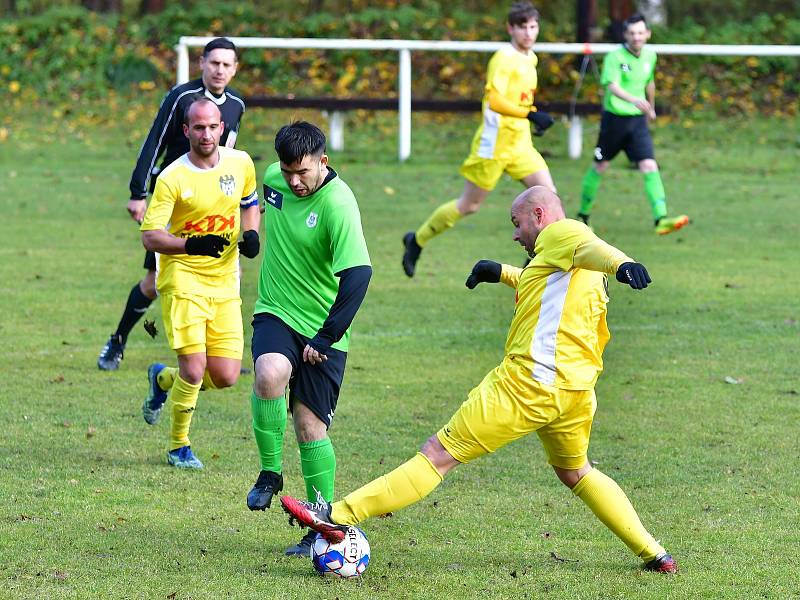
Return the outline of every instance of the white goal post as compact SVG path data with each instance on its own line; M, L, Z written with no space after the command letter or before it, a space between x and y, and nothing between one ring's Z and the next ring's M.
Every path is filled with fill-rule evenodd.
M398 84L398 159L403 162L411 155L411 90L412 84L411 51L494 52L509 42L396 40L382 39L369 40L359 39L271 38L230 37L231 41L239 48L357 50L390 50L398 52L399 67ZM663 55L745 56L749 57L782 56L800 57L800 46L784 45L707 45L649 44L648 47ZM549 43L537 43L534 48L536 54L604 54L618 48L619 44ZM214 38L210 37L182 36L176 46L177 58L177 84L189 82L189 47L202 47ZM570 155L575 158L574 154L580 155L581 125L580 119L575 116L570 129ZM334 119L341 128L342 119ZM341 131L337 131L337 138L341 138Z

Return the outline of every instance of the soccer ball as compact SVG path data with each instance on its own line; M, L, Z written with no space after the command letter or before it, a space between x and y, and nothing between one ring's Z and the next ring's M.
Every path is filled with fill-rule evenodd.
M366 569L370 559L370 548L369 543L363 531L356 527L350 526L347 530L343 541L334 544L327 541L319 534L315 537L311 554L313 567L320 575L343 578L349 578L361 576Z

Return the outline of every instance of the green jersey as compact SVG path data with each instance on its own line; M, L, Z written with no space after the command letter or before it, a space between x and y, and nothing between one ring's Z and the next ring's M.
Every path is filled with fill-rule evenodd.
M265 245L254 313L270 313L278 317L298 333L309 338L314 337L325 321L338 293L339 283L335 274L349 268L371 264L363 233L358 205L350 188L336 174L310 196L296 197L283 179L279 163L275 162L267 168L264 175L265 233ZM350 333L350 329L332 348L347 352Z
M646 99L646 87L654 79L655 67L657 58L655 52L645 47L641 51L638 57L632 54L624 44L618 49L609 53L604 59L601 80L601 85L606 88L603 103L604 110L622 116L639 115L643 113L632 104L620 98L608 91L607 86L612 83L617 84L626 92L639 99Z

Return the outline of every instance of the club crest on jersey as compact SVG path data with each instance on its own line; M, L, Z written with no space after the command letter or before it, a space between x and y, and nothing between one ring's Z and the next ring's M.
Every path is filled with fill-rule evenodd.
M306 218L306 223L307 227L312 228L316 227L318 221L318 217L317 213L313 212L310 212L307 219Z
M225 174L219 178L220 187L223 193L227 196L233 196L235 189L235 180L233 176L229 174Z
M266 185L263 186L264 196L265 202L280 210L282 207L282 203L283 197L282 193L277 191L270 187Z

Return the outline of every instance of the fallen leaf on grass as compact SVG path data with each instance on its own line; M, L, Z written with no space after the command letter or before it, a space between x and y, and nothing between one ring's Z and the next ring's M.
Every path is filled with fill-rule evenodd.
M62 581L67 579L70 575L66 572L57 570L53 572L53 577L57 579Z
M90 425L87 429L86 434L86 438L89 439L93 437L96 433L96 428L91 426Z
M395 194L395 190L393 188L389 186L385 186L384 189L384 193L388 195L393 195Z
M542 532L541 535L543 538L548 539L552 536L552 533L550 532Z
M62 383L66 380L65 379L63 375L58 375L49 381L51 382L49 383Z
M166 596L166 599L169 600L175 600L175 599L177 596L177 592L174 592Z
M730 376L725 376L724 381L726 383L736 385L736 384L740 384L744 381L742 379L738 379L734 377Z

